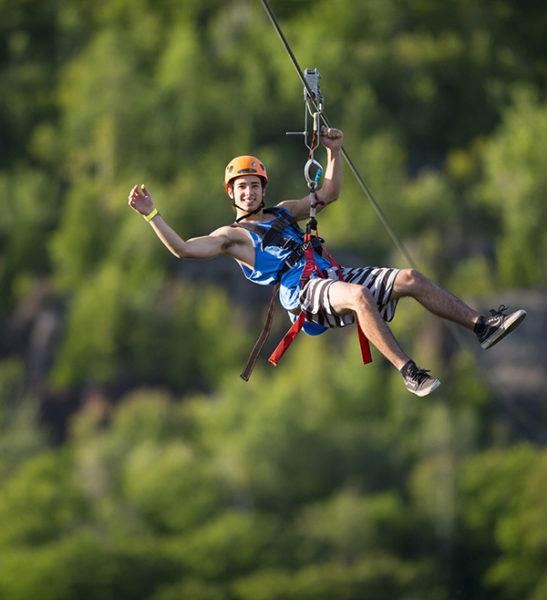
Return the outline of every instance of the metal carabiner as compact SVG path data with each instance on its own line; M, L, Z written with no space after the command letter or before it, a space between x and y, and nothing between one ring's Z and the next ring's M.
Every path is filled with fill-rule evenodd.
M323 174L323 169L320 163L311 157L307 162L304 168L304 173L308 187L313 192L317 183ZM312 168L314 168L315 172L312 177Z

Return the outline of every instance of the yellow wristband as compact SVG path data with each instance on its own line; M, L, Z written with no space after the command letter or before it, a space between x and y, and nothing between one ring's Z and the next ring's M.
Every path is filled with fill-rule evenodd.
M144 215L145 220L149 222L158 214L159 214L157 208L155 208L155 209L148 214L149 215Z

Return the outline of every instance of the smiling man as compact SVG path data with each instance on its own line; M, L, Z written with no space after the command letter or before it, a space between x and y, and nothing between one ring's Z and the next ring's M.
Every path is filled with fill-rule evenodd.
M309 218L310 197L283 201L272 208L265 208L264 201L268 179L265 165L256 157L246 155L234 158L225 169L225 186L236 213L235 223L221 227L207 235L184 240L163 219L145 185L134 186L129 195L129 205L149 222L162 243L179 259L208 259L225 253L237 260L248 280L261 285L280 284L279 295L281 303L293 320L301 310L306 318L304 330L311 334L321 333L330 327L342 327L357 322L368 339L400 372L408 391L425 397L441 383L415 364L399 345L387 324L393 318L398 300L402 297L412 297L434 314L474 331L483 349L491 347L521 323L527 312L521 309L508 313L504 306L485 318L451 294L436 285L415 269L401 269L385 267L341 267L341 279L329 261L316 252L315 260L321 276L313 274L301 288L301 277L306 262L302 250L303 234L297 222ZM342 182L341 151L344 135L338 129L322 127L321 140L328 154L323 186L314 194L317 213L339 198Z

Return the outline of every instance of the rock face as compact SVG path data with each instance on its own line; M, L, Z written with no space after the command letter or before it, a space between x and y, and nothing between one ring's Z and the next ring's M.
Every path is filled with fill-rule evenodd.
M528 312L527 317L521 325L501 342L491 349L477 355L484 372L488 374L489 381L511 413L529 429L547 429L541 426L547 414L547 293L543 290L517 290L497 297L507 306L523 308Z
M516 397L542 399L547 400L547 294L542 291L536 291L514 292L504 295L504 302L511 307L521 307L528 311L527 317L521 325L498 345L491 349L480 354L481 364L492 373L500 388Z

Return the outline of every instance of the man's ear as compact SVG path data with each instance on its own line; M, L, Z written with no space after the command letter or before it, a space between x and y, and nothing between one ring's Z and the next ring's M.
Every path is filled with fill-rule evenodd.
M233 188L233 184L228 184L227 189L228 194L231 199L234 200Z

